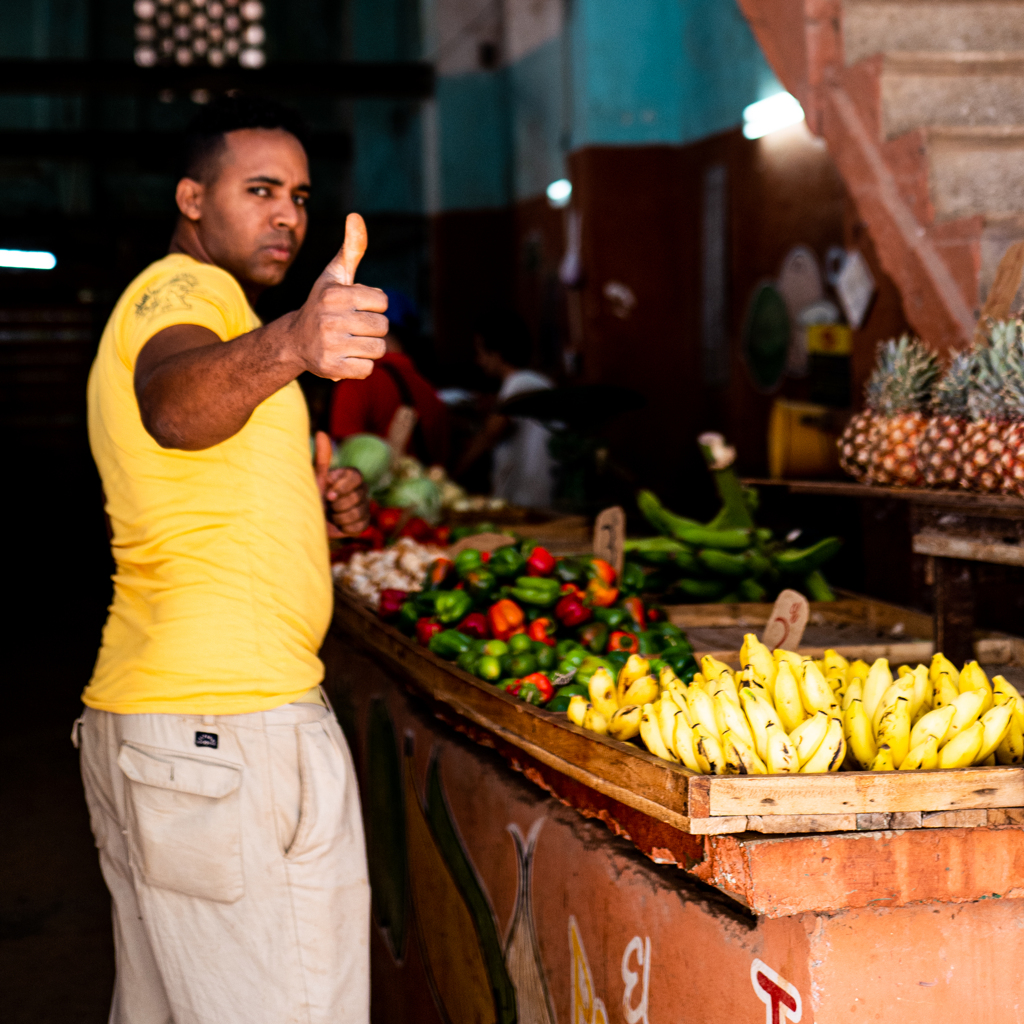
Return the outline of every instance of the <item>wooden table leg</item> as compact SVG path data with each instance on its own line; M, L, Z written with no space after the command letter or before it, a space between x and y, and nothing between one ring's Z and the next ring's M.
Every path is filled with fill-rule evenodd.
M975 657L973 643L975 616L975 571L973 563L965 560L936 557L934 561L934 639L936 651L941 651L958 667Z

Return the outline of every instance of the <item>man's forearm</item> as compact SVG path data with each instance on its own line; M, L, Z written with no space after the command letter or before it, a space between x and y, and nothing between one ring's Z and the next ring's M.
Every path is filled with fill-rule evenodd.
M292 312L271 323L224 343L213 332L193 325L183 325L161 332L147 343L146 349L155 344L155 352L149 353L150 369L142 358L136 374L136 392L145 428L162 447L184 450L203 450L232 437L244 426L257 406L300 374L304 368L288 344L288 334L296 315Z

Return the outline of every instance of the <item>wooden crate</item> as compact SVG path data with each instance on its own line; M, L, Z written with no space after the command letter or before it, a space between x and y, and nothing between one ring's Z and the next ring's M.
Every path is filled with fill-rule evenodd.
M499 748L517 748L543 766L649 817L684 832L702 835L745 832L794 833L1020 824L1024 819L1024 766L905 772L842 772L825 775L701 776L658 758L639 747L583 730L557 714L523 703L442 660L380 620L372 611L338 588L333 625L412 690L476 727L473 735L490 734ZM747 623L765 606L686 606L691 621ZM827 614L854 616L854 621L873 621L872 616L905 614L900 608L848 598Z
M826 648L831 648L851 660L861 658L869 663L880 657L886 657L893 665L927 662L934 653L932 617L925 613L839 590L840 599L834 602L812 602L808 627L798 653L810 657L821 658ZM666 608L670 620L689 635L698 655L710 654L730 664L738 664L738 652L744 632L762 632L772 609L772 604L735 604L679 605ZM1024 640L997 632L975 630L974 651L980 665L1024 667Z

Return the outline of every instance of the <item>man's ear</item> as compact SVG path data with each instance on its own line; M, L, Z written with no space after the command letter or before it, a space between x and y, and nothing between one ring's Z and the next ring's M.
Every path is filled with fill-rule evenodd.
M179 210L184 217L191 221L199 221L201 214L202 202L204 195L204 185L196 180L184 176L177 184L175 198Z

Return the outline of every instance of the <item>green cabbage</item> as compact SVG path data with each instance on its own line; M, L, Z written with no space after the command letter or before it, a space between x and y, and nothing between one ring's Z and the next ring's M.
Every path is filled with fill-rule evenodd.
M412 508L416 514L431 524L435 524L440 520L441 506L441 498L439 489L435 483L426 477L401 480L393 485L388 492L383 503L388 507Z
M371 434L357 434L346 438L336 451L331 462L331 468L350 467L359 470L368 488L373 490L389 470L392 456L392 451L389 445L379 436Z

